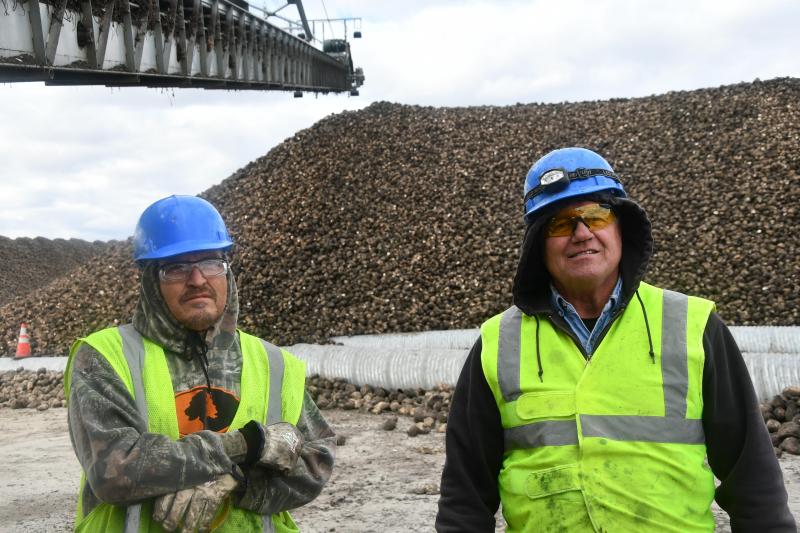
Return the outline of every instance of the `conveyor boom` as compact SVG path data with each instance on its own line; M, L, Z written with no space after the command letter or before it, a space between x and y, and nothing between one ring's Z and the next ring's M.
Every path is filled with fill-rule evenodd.
M250 13L242 0L27 0L0 0L0 82L43 81L51 85L72 85L95 84L111 86L193 87L211 89L244 89L322 92L353 92L363 79L352 72L352 68L324 53L310 44Z

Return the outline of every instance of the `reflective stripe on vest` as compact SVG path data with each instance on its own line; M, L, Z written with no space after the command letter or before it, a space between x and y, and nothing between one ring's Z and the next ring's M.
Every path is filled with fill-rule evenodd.
M148 409L144 392L143 369L145 355L144 338L136 331L132 324L126 324L118 328L123 344L123 353L129 367L135 396L136 407L145 422L149 423ZM284 368L285 364L280 348L261 339L268 360L269 370L269 390L266 423L270 424L282 421L282 403L281 394L283 387ZM125 533L138 533L141 517L141 503L126 507ZM275 533L275 528L270 515L262 515L262 528L265 533Z
M702 444L705 440L701 419L685 419L687 410L686 395L688 390L687 321L688 296L664 289L662 308L662 374L665 409L665 416L596 415L579 415L582 435L589 437L603 437L623 441L638 441L689 444ZM504 400L508 402L516 401L520 395L521 328L523 312L513 305L501 315L498 343L497 372L498 385ZM536 422L504 430L504 439L507 450L555 445L578 444L578 430L576 420Z
M282 408L281 394L283 386L284 366L283 355L278 347L262 339L261 342L264 348L268 358L269 370L269 393L267 415L267 425L282 421Z
M261 341L267 355L270 372L269 373L269 393L267 415L267 424L273 424L281 421L281 395L284 370L284 362L282 353L278 347L261 339ZM275 528L270 515L262 515L262 528L264 533L275 533Z
M144 389L143 374L145 351L143 338L134 328L131 323L118 327L123 344L123 352L130 370L134 392L134 398L137 409L145 422L149 425L149 417ZM142 504L137 504L126 507L125 533L135 533L139 531L141 511Z

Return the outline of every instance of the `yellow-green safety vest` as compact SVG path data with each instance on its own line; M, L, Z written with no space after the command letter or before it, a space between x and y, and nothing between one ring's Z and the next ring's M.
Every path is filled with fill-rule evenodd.
M498 481L504 517L510 532L552 531L655 532L713 532L715 524L710 508L714 493L714 478L706 462L706 448L702 423L703 331L714 305L711 301L663 290L641 282L638 290L647 318L639 305L629 305L612 325L590 359L585 358L572 339L543 316L527 316L515 306L487 321L481 327L483 371L498 407L504 433L504 454ZM544 372L540 380L537 352ZM649 357L651 342L656 359Z
M67 399L69 394L72 361L79 346L84 342L104 356L122 380L135 401L138 411L148 422L148 431L167 435L176 441L179 437L174 391L163 348L138 333L130 323L124 326L105 329L80 339L73 344L65 373L64 384ZM299 418L304 397L305 363L286 351L263 340L238 330L242 359L240 403L228 430L238 429L252 419L268 424L284 421L296 424ZM86 481L84 472L79 493L75 532L90 532L161 533L165 531L159 523L152 521L152 501L126 507L101 503L84 517L82 507L82 495ZM267 516L231 506L227 518L215 531L221 533L270 532L285 533L300 531L287 511Z

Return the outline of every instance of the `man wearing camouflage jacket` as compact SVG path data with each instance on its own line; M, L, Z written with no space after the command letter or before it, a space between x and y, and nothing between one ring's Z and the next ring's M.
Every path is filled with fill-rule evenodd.
M313 501L330 477L335 455L335 436L304 389L305 364L284 350L237 329L238 292L225 254L233 244L218 211L203 199L187 196L172 196L155 202L141 215L134 239L134 256L141 269L140 298L131 324L99 331L74 343L65 375L70 436L83 472L75 527L79 531L270 531L299 531L287 511Z

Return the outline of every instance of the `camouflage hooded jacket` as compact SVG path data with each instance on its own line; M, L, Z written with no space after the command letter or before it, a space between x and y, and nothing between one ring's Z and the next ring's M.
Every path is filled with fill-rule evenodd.
M181 439L174 441L162 434L150 433L125 385L104 357L87 344L81 344L74 356L68 410L69 431L73 447L87 479L82 502L84 516L102 502L118 505L128 505L206 482L232 470L243 457L223 434L239 406L242 357L236 327L238 315L238 294L233 275L228 273L228 301L223 315L204 336L183 327L170 314L159 290L156 264L150 263L143 269L139 303L132 322L139 333L160 345L165 350L178 409ZM290 475L282 476L256 466L243 469L247 482L240 485L232 499L236 506L262 514L272 514L304 505L315 498L330 477L335 455L335 436L306 392L297 426L306 442L300 459Z

